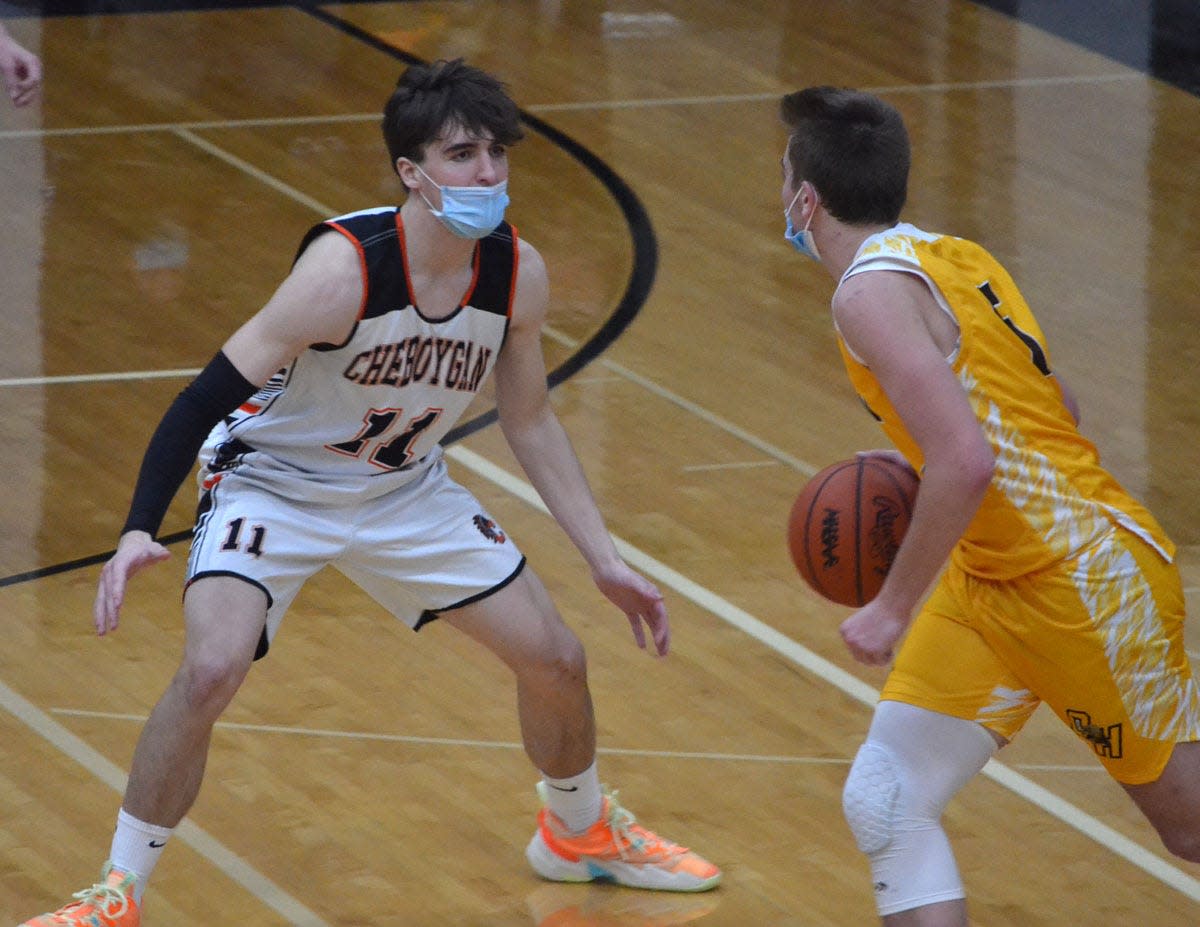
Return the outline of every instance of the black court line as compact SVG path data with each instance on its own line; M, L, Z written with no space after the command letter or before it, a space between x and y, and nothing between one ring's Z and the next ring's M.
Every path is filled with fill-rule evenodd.
M652 288L657 269L658 253L657 241L647 212L635 193L608 164L581 144L539 118L521 109L521 120L530 130L539 134L571 156L594 175L612 195L627 223L633 244L633 264L625 291L614 310L594 334L548 374L548 386L552 389L576 374L605 351L626 329L638 315ZM376 49L409 65L426 63L423 59L390 45L371 33L321 9L321 3L289 3L294 7ZM116 552L109 551L1 578L0 588L18 584L104 563ZM447 447L494 423L498 417L494 408L452 428L441 443ZM188 540L192 534L191 528L162 536L157 540L166 545ZM50 3L45 6L78 6L91 4ZM154 10L159 11L172 4L155 3ZM125 7L122 3L102 3L96 5ZM211 7L230 5L213 1ZM255 4L274 7L284 4Z
M93 16L102 15L192 12L218 10L246 10L258 8L340 5L346 0L312 0L308 3L299 4L294 0L0 0L0 17L12 17L25 15L56 16ZM411 3L419 0L354 0L358 3Z

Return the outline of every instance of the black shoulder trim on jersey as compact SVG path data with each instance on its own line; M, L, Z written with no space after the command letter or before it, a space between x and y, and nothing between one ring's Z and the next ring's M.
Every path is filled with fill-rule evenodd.
M507 222L502 222L494 232L479 241L479 276L469 301L472 306L480 310L508 316L510 310L517 267L516 253L518 238L516 230Z
M309 228L302 239L293 258L292 265L293 267L307 248L316 238L325 233L334 230L333 226L328 222L324 221Z
M358 217L349 229L357 235L366 265L368 280L367 299L362 318L372 318L403 309L413 303L406 276L401 240L397 226L397 210Z
M365 211L327 220L311 228L302 241L296 259L315 238L327 231L338 231L352 241L358 250L367 274L367 296L362 318L376 317L391 311L403 309L414 302L408 287L397 224L397 207L374 211ZM334 350L342 345L315 345L316 350Z

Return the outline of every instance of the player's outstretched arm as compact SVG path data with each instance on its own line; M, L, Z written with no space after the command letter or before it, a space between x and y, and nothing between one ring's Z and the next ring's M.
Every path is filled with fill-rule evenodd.
M287 365L310 344L343 340L354 320L361 297L361 278L354 247L339 235L325 234L312 243L266 305L241 326L194 380L176 398L159 423L143 457L130 509L116 552L102 570L92 614L99 635L116 629L128 582L139 571L169 557L169 551L154 539L173 497L194 467L197 453L216 423L255 393L275 371Z
M657 653L664 656L670 647L670 629L665 606L658 588L623 562L604 523L576 453L549 402L544 359L541 348L541 330L549 300L545 267L537 251L522 241L517 293L507 338L495 369L497 404L502 430L519 463L559 524L588 563L594 581L607 598L626 615L638 645L645 649L647 628Z

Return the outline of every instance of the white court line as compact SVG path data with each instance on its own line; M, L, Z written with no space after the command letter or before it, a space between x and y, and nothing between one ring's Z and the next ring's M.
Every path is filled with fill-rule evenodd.
M188 129L182 128L175 130L176 135L260 182L266 186L301 204L306 206L324 217L328 217L340 214L338 210L332 209L229 152L209 142Z
M1127 71L1113 74L1026 78L971 82L867 87L859 88L878 95L901 93L945 92L967 90L1010 89L1080 85L1151 79L1139 71ZM598 109L610 110L621 109L634 109L669 106L714 105L777 101L783 96L783 92L759 92L741 94L642 99L586 101L551 104L537 104L523 107L531 113L564 112Z
M682 472L702 472L741 469L750 469L777 466L776 461L747 461L716 464L696 465L688 465L681 468Z
M388 742L422 746L523 751L525 747L519 742L393 734L339 729L319 729L294 726L218 721L214 728L234 731L374 742ZM655 759L720 761L804 765L850 765L850 758L785 755L743 754L737 753L661 750L597 746L597 753L612 756L632 756ZM140 714L57 707L50 710L51 714L59 716L145 723L148 716ZM1020 763L1012 764L1013 768L1036 772L1107 773L1101 765Z
M728 623L869 707L874 705L879 693L856 677L619 538L614 539L622 556L631 564ZM1200 902L1200 882L1068 802L993 759L982 769L984 774L1191 899ZM545 513L546 509L533 488L475 453L456 445L446 449L446 455ZM275 190L309 205L326 216L338 213L206 141L197 139L204 149L237 168L245 169ZM641 376L610 362L605 365L630 377L631 381L652 386L658 395L669 396L682 407L703 412L700 406L666 392ZM181 131L180 136L191 142L192 133Z
M43 129L0 130L0 139L44 138L167 132L179 134L193 130L215 130L325 124L374 123L380 119L378 112L305 116L193 121ZM1138 71L1130 70L1110 74L1021 78L986 81L864 87L866 91L881 95L908 93L943 93L955 91L1071 86L1119 82L1144 81L1154 79ZM754 93L613 100L600 100L526 105L522 108L531 114L581 111L604 111L676 106L717 105L778 101L785 93L780 91Z
M807 476L813 476L820 468L800 459L765 441L728 420L716 415L709 410L671 391L657 383L605 357L600 357L592 364L605 367L656 396L665 400L688 412L695 417L736 437L744 442ZM547 325L542 328L547 336L570 348L578 347L579 342Z
M523 743L488 740L432 737L330 729L316 729L283 725L271 725L217 721L216 729L310 737L424 745L524 751ZM849 765L849 759L836 757L808 757L796 756L653 750L629 748L598 747L597 752L607 755L667 759L686 759L807 765ZM54 708L51 713L65 716L145 723L147 715L64 708Z
M592 364L605 367L624 379L673 404L699 419L737 438L767 455L807 476L813 476L820 468L788 453L701 406L638 374L606 358L599 358ZM90 383L144 379L189 378L199 373L199 368L174 370L0 379L0 388ZM578 347L579 342L546 325L543 330L548 337L570 348ZM201 147L240 169L245 163L204 142ZM263 175L264 182L288 196L303 196L288 186ZM335 210L323 208L315 210L325 215L333 215ZM736 466L732 464L706 465L710 468ZM762 466L764 463L743 463L739 466ZM255 170L255 177L262 173Z
M177 133L183 130L259 128L299 125L316 125L363 122L378 122L380 114L334 114L311 116L281 117L137 124L51 129L44 128L0 131L0 139L10 138L61 137L169 132Z
M200 854L227 876L292 924L305 927L332 927L329 924L255 869L247 862L186 818L175 829L173 836ZM0 706L57 749L75 761L102 782L120 794L124 794L127 778L124 772L93 748L0 681Z
M200 368L186 369L86 374L0 379L0 388L21 387L35 387L70 384L90 384L104 382L162 379L193 377L200 372Z

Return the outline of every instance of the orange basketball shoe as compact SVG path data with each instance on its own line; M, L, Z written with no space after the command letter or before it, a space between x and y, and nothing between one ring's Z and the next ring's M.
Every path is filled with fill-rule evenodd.
M134 876L106 865L102 873L102 881L73 896L76 900L54 912L41 915L26 922L19 927L140 927L140 910L133 896Z
M605 789L601 819L582 834L568 834L560 819L544 806L539 812L537 830L526 850L526 857L535 871L547 880L567 882L609 881L629 887L680 892L700 892L714 888L722 878L719 868L688 849L667 840L637 824L633 815L617 803L617 793ZM545 784L538 783L538 793L545 802Z

